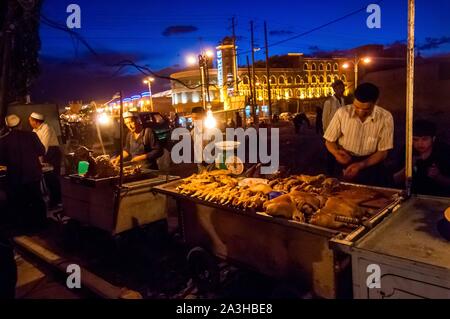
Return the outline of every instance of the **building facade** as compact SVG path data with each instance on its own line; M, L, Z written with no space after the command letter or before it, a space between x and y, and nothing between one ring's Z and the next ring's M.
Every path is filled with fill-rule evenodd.
M226 110L240 109L247 106L251 95L251 87L255 86L255 98L257 105L263 108L268 105L268 81L270 81L271 100L273 108L279 112L289 111L286 106L293 102L297 104L317 104L328 96L334 94L331 85L335 80L340 79L346 84L347 93L353 89L354 81L353 69L345 69L341 66L349 60L342 58L312 58L297 54L278 57L278 62L271 63L269 79L264 64L255 64L255 77L254 81L246 68L237 68L234 61L233 46L226 42L217 47L217 68L209 70L210 84L209 82L210 99L213 110ZM202 94L200 70L189 70L170 75L179 81L172 81L172 104L176 111L189 113L194 106L202 106ZM237 70L237 78L233 73Z

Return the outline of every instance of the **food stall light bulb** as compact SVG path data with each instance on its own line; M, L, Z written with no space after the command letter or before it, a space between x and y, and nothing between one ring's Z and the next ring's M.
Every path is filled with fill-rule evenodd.
M97 119L98 123L102 125L106 125L110 123L111 119L106 113L102 113Z
M207 113L207 115L204 123L206 128L209 129L215 128L217 123L215 118L214 118L213 114L211 110L208 110Z

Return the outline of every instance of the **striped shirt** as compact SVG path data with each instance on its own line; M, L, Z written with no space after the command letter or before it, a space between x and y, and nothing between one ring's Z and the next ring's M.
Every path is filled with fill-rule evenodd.
M325 132L329 125L337 110L341 107L345 105L344 102L344 98L339 99L335 96L330 96L324 103L322 119L323 127L323 128Z
M393 118L390 112L378 106L375 106L373 112L363 123L356 114L353 105L347 105L347 106L339 108L325 133L324 138L330 142L336 142L345 150L354 156L366 156L371 155L378 151L386 151L393 148L393 141L394 125Z

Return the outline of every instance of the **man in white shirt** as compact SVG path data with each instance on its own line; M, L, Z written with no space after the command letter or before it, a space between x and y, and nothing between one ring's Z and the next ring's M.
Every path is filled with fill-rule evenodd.
M44 145L46 153L41 160L42 163L48 163L53 166L53 171L45 176L46 183L49 189L50 197L49 207L55 207L61 203L61 191L59 178L61 171L61 162L62 156L57 136L55 130L45 122L45 119L43 115L39 113L33 112L29 118L29 123L33 130L38 136L40 141Z
M353 104L339 108L329 125L325 133L326 146L328 150L336 159L343 169L343 178L349 181L357 183L373 185L382 185L386 183L387 173L386 175L383 163L387 156L389 150L393 149L393 139L394 127L393 118L390 112L376 105L379 95L379 89L374 84L368 83L359 85L355 92L355 99Z
M335 94L327 99L324 103L322 114L322 118L323 132L327 132L326 131L337 110L345 105L344 99L345 85L341 80L336 80L332 85L333 90ZM327 174L330 176L334 176L337 163L334 157L331 153L327 152L327 159L326 163L327 167Z

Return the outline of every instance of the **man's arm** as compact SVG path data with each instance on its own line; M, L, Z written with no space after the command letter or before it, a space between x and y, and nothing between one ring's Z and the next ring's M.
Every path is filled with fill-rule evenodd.
M44 126L42 129L41 135L40 136L40 140L43 145L45 149L45 152L49 151L48 150L51 134L49 126Z
M46 150L43 144L40 140L36 133L35 135L35 133L32 134L33 138L33 142L35 150L38 156L41 157L45 155L46 154Z
M326 145L327 150L333 155L340 164L345 165L346 165L350 164L351 160L351 156L344 150L339 148L338 144L335 142L326 141L325 145Z
M144 139L144 143L148 144L149 145L145 145L147 149L151 150L145 154L138 156L137 156L132 160L135 161L141 161L145 160L152 161L158 158L163 155L163 150L159 142L155 136L151 129L147 128L145 134Z

